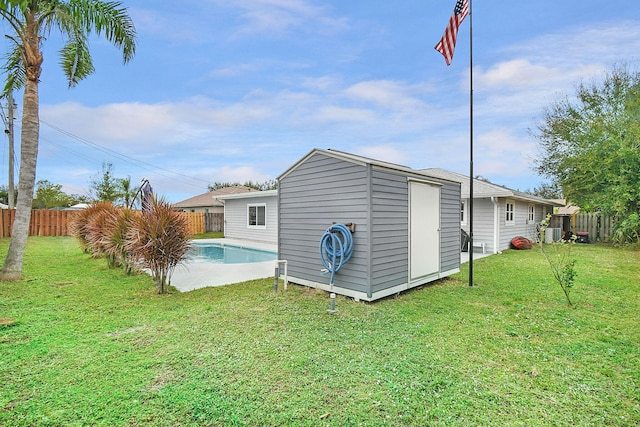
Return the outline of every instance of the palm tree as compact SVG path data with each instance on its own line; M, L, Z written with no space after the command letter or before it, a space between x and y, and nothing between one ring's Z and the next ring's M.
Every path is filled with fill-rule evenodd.
M4 92L24 87L21 141L21 157L16 215L12 229L10 246L0 276L0 280L20 280L22 275L22 263L27 240L35 181L39 138L39 104L38 87L44 58L41 49L41 43L52 30L58 30L67 40L60 52L62 66L71 88L94 71L88 44L88 35L93 34L102 35L123 52L123 62L127 63L135 53L135 30L132 20L119 2L109 2L97 0L0 0L0 17L9 23L15 34L6 36L13 42L13 49L7 54L7 79Z
M132 208L136 201L139 190L140 187L132 186L130 175L126 178L119 178L118 181L119 198L123 205L127 208Z

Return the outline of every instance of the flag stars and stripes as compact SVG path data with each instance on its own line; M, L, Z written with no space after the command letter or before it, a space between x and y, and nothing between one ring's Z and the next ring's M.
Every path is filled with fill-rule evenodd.
M469 13L469 0L457 0L454 10L449 20L448 24L442 37L435 47L443 56L448 67L450 65L452 60L456 43L458 28Z

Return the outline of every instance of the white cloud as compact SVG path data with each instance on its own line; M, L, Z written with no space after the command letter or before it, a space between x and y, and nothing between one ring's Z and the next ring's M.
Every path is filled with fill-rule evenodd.
M535 151L535 143L531 140L514 134L508 129L497 129L478 135L474 138L474 154L477 153L474 157L474 161L477 165L475 170L476 174L488 177L496 175L503 176L521 176L525 173L532 174L530 160L533 156Z
M518 88L557 78L560 71L556 69L547 67L543 65L534 65L529 60L523 59L515 59L497 63L485 72L479 67L474 72L474 82L477 88L483 90L489 90L496 87L500 88L506 86L512 88Z
M422 109L425 103L414 95L424 92L424 88L416 85L412 86L401 82L384 80L366 81L354 84L345 90L345 94L353 99L367 102L386 109L399 110L411 110Z
M333 33L349 28L346 19L333 17L326 8L315 6L312 2L303 0L215 0L216 3L229 7L242 9L242 18L245 22L238 32L243 35L260 34L267 34L272 35L283 34L293 30L306 32Z

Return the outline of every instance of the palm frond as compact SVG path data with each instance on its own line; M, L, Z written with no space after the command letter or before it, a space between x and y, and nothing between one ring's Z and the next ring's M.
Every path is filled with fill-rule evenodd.
M60 64L68 79L69 87L72 87L95 71L86 38L82 34L78 33L68 41L60 51Z

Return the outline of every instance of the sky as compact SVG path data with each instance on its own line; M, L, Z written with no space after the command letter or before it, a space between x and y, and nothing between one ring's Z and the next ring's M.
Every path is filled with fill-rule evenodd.
M472 1L472 15L461 24L453 62L448 68L441 54L434 50L453 11L455 0L181 0L122 0L137 29L136 56L126 65L119 50L101 37L91 37L91 51L96 72L70 89L59 66L60 35L52 33L43 42L44 62L40 85L40 138L37 179L59 184L69 194L90 194L90 181L101 175L103 163L112 163L115 177L130 178L134 186L148 178L156 194L173 203L207 192L207 185L216 182L262 182L275 179L314 148L339 150L418 169L439 168L469 174L471 126L473 122L474 174L522 192L545 182L531 167L539 152L534 132L544 116L545 108L575 92L576 84L600 82L606 71L619 64L638 65L640 46L640 3L636 0L586 0ZM8 181L8 151L6 141L0 151L0 186ZM19 145L22 92L14 94L17 104L16 137ZM470 80L473 84L473 121L470 117ZM5 34L9 32L6 22L0 24Z

